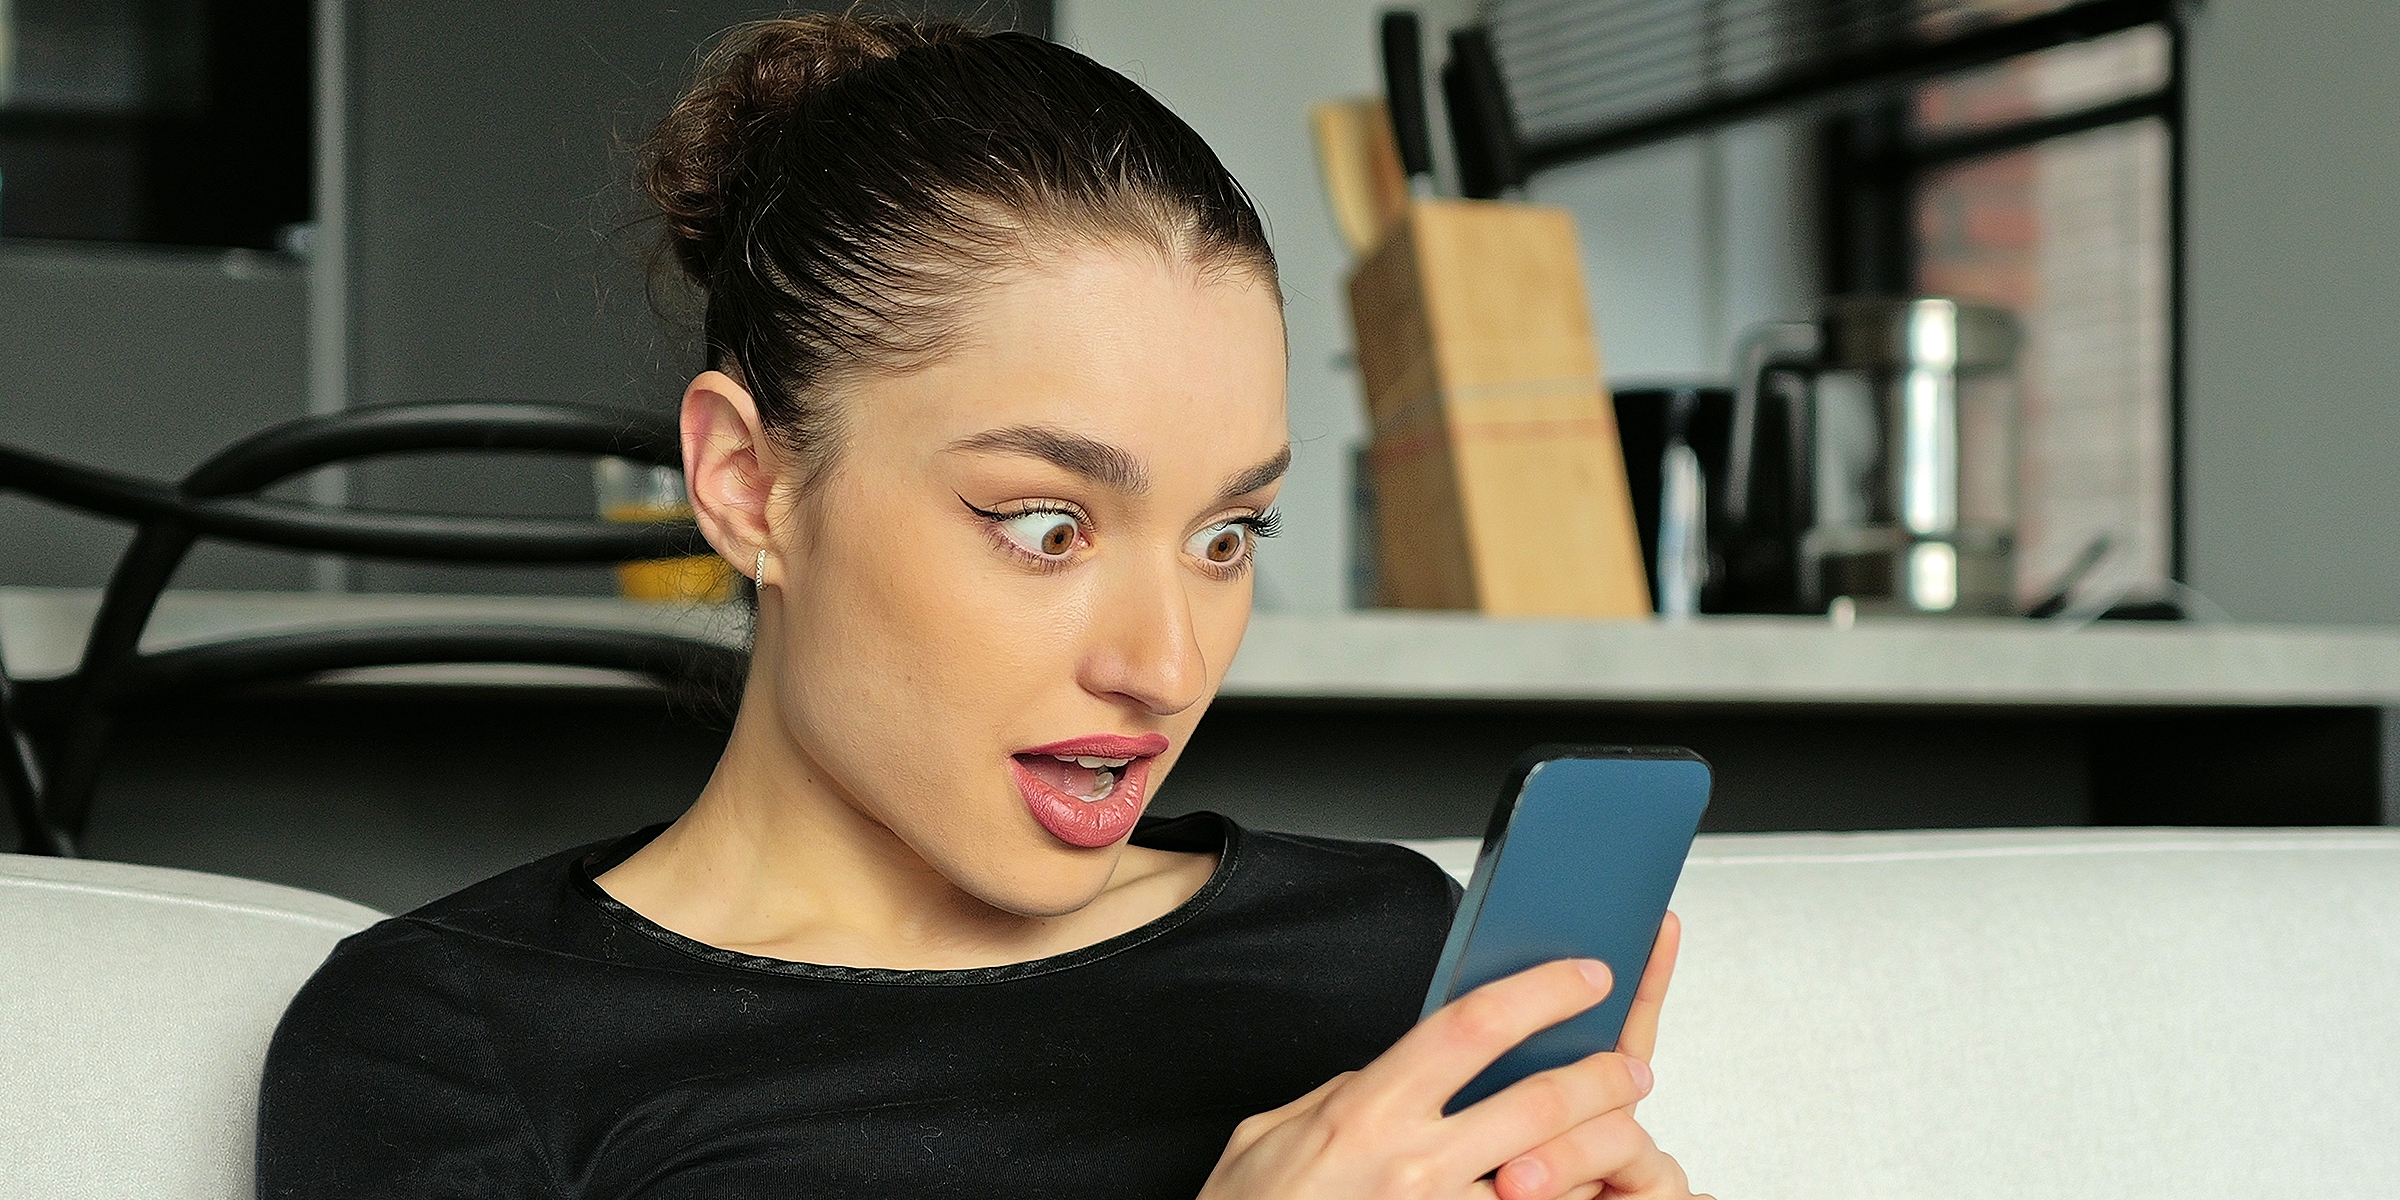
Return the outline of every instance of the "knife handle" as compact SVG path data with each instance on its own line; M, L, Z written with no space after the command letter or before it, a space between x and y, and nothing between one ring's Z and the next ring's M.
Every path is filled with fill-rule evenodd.
M1451 57L1442 70L1442 83L1455 153L1461 194L1476 199L1496 199L1525 183L1514 118L1488 30L1470 25L1451 32Z
M1393 9L1383 12L1380 25L1382 60L1389 108L1395 140L1403 168L1414 184L1421 180L1429 182L1433 171L1422 63L1420 18L1413 10Z

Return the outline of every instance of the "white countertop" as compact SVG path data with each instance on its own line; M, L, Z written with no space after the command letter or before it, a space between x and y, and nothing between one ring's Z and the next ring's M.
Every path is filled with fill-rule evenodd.
M1654 703L1922 703L1976 705L2400 705L2400 628L2116 623L2064 630L2029 621L1861 620L1848 630L1808 618L1718 617L1683 623L1492 619L1466 614L1385 611L1324 616L1260 614L1222 690L1229 697L1584 700ZM597 599L174 591L163 598L144 645L159 648L226 635L372 623L496 620L650 629L739 644L746 619L737 611ZM98 600L94 590L0 587L0 653L18 678L51 678L71 671ZM458 668L385 675L392 679L591 680L586 674L516 668Z
M1381 612L1337 617L1260 617L1224 690L1241 695L1602 700L1649 702L1904 703L2039 705L2400 705L2400 628L2203 625L2121 622L2064 629L2026 620L1862 619L1846 630L1818 617L1712 617L1685 623L1497 620L1462 614Z
M329 627L456 622L504 622L650 630L740 645L747 635L747 615L734 608L639 603L608 598L171 590L164 594L145 631L144 649L163 649L237 635L267 634ZM15 678L30 680L52 678L73 672L100 600L98 589L0 587L0 659ZM487 682L521 684L641 684L640 678L615 672L556 667L467 664L383 669L361 676L387 682Z

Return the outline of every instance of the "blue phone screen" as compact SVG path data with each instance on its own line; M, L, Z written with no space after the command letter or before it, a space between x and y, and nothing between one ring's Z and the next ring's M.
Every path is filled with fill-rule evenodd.
M1521 768L1521 779L1505 794L1484 843L1423 1008L1425 1015L1477 986L1558 958L1592 957L1608 964L1615 983L1604 1002L1519 1044L1461 1090L1446 1109L1454 1112L1532 1074L1615 1048L1709 794L1711 777L1707 763L1685 750L1559 747Z

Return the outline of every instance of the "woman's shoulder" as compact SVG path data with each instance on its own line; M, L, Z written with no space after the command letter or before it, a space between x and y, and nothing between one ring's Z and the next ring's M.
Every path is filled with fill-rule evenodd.
M346 1009L368 991L386 998L426 990L455 990L484 971L501 968L506 958L576 956L591 942L596 915L578 894L578 864L628 839L613 839L562 851L500 873L397 916L387 918L340 941L295 1002L297 1006L320 1004Z
M526 1195L557 1186L513 1082L513 1064L501 1050L525 1014L495 1016L494 1009L571 1008L557 997L576 961L574 928L560 920L570 912L573 864L591 848L580 848L526 864L355 934L341 942L289 1004L269 1044L260 1091L258 1166L262 1195L320 1196L423 1195L441 1191L441 1180L470 1177L514 1180Z
M524 1006L585 986L611 940L596 913L577 896L578 863L613 844L606 842L568 850L513 868L398 916L387 918L341 941L289 1003L270 1044L266 1092L288 1117L294 1097L336 1092L367 1063L387 1061L393 1045L406 1045L416 1057L478 1063L495 1027L522 1024Z
M1436 903L1446 920L1457 899L1458 886L1447 872L1417 851L1392 842L1331 837L1262 830L1244 830L1244 837L1253 844L1247 849L1279 873L1348 889L1363 886L1394 892L1396 898Z
M1241 1043L1273 1028L1309 1042L1311 1081L1295 1083L1294 1096L1336 1072L1358 1067L1388 1046L1415 1021L1455 910L1450 877L1423 856L1396 844L1247 829L1212 814L1194 814L1182 835L1200 838L1211 824L1220 832L1223 856L1216 881L1220 889L1188 925L1124 963L1147 986L1210 999L1175 1009L1175 1019L1195 1031L1218 1031L1212 1046Z
M1266 925L1288 932L1314 927L1333 939L1357 937L1364 930L1380 935L1372 940L1416 944L1429 940L1438 947L1457 903L1458 887L1446 872L1417 852L1393 843L1251 829L1216 814L1202 812L1145 826L1139 841L1160 849L1217 849L1223 856L1218 881L1223 889L1208 905L1221 921L1251 927Z

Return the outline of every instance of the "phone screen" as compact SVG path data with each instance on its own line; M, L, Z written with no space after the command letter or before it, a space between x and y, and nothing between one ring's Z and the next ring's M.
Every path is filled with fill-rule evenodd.
M1710 792L1711 769L1696 753L1676 748L1542 747L1522 759L1501 797L1430 987L1421 1018L1475 987L1555 959L1593 957L1608 964L1614 981L1609 997L1593 1008L1524 1040L1461 1090L1445 1109L1454 1112L1532 1074L1615 1048Z

